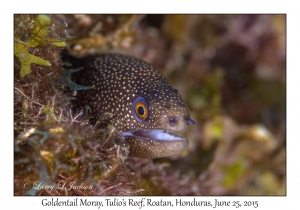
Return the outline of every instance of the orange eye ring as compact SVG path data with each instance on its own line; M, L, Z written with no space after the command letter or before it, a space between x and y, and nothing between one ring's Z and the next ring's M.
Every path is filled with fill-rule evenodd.
M141 120L145 120L147 118L148 114L148 112L146 104L144 102L140 101L141 102L136 103L135 107L135 111L137 115Z
M143 97L139 97L133 102L132 107L133 114L136 119L141 122L147 119L149 112L147 102L145 98Z

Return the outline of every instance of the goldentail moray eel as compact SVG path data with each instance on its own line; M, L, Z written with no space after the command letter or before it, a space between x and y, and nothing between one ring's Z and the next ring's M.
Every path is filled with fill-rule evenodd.
M75 74L75 83L84 86L94 86L88 90L78 91L76 98L75 105L82 107L89 106L92 114L95 118L99 118L104 113L113 113L113 126L117 128L125 138L126 143L129 145L129 156L154 159L155 158L178 155L184 151L188 145L188 139L173 133L184 132L190 125L194 125L195 121L191 119L188 107L175 88L174 89L159 70L150 64L142 60L130 56L111 53L86 56L82 58L72 58L71 63L75 61L76 65L84 68Z

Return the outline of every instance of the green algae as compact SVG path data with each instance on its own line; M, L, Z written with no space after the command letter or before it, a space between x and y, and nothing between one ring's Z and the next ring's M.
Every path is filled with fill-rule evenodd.
M47 37L48 30L51 23L51 19L46 15L38 15L36 19L34 21L34 25L31 33L27 34L28 40L25 40L25 42L21 42L15 41L14 46L14 53L21 63L20 74L21 77L25 77L27 75L31 72L31 64L37 64L47 66L51 66L51 63L49 61L34 55L30 54L28 50L35 47L39 45L41 46L45 46L46 44L51 43L56 46L59 47L65 47L66 45L65 41L61 41L50 39L52 38Z

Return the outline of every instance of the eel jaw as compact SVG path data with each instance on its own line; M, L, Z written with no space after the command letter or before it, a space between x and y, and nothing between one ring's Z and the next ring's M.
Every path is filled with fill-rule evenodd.
M188 140L183 137L170 132L170 131L151 129L143 129L145 130L127 131L122 133L130 147L129 150L129 156L152 159L162 157L172 156L181 154L188 146Z

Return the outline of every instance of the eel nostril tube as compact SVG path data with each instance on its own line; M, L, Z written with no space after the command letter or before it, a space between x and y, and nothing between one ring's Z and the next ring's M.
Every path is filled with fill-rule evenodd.
M187 118L187 124L190 125L194 125L195 123L195 121L189 118L188 120Z

